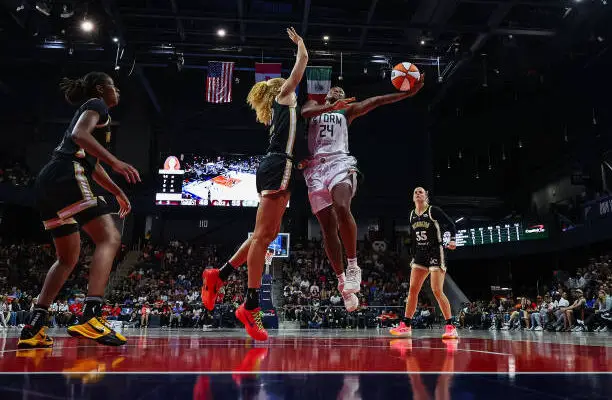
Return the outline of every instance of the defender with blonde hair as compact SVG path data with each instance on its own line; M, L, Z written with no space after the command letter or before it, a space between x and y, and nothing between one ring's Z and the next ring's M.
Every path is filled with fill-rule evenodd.
M219 269L208 269L203 272L202 300L207 309L213 310L218 292L235 268L247 262L248 270L248 287L246 301L236 311L236 316L245 326L247 332L254 340L266 340L268 336L267 331L263 327L259 305L259 291L264 265L265 255L270 244L279 233L281 222L289 200L293 182L294 164L307 156L307 150L304 121L300 117L300 112L295 91L303 76L308 60L307 50L302 39L292 27L286 30L289 37L298 47L296 62L289 78L277 78L255 84L248 95L247 102L256 113L257 121L267 126L269 130L269 144L267 148L267 154L261 162L256 175L256 184L260 199L253 236L245 241L235 255Z

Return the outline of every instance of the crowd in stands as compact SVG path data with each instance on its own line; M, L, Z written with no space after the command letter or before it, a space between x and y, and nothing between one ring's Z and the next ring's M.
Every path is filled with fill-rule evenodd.
M134 326L189 327L207 327L233 326L235 322L233 315L234 310L243 300L243 293L246 282L246 268L242 267L230 279L227 285L221 289L217 300L218 306L211 312L203 308L200 296L202 270L208 267L219 265L216 246L202 246L197 248L188 244L174 241L165 246L146 245L135 269L116 286L109 298L112 304L123 304L122 312L118 319L134 323Z
M543 288L542 293L532 297L525 295L514 298L501 296L493 298L489 303L479 302L465 304L459 315L459 326L470 329L553 331L576 331L603 332L612 331L612 254L608 254L591 259L587 267L579 268L571 276L562 270L556 272L550 285Z
M353 313L346 312L341 294L337 288L338 280L324 252L323 245L320 241L308 241L294 245L289 263L284 263L282 270L283 292L283 313L286 320L299 322L300 326L313 328L324 327L347 327L352 328L361 327L388 326L399 321L397 314L403 307L409 284L408 269L402 266L398 253L386 250L386 245L378 246L367 240L359 241L358 262L362 269L362 289L357 295L360 302L359 309ZM419 314L429 308L422 305L425 300L423 295Z
M34 181L36 177L31 174L27 166L23 163L16 161L3 161L0 165L0 184L2 183L9 184L15 186L27 186L31 185Z
M17 243L11 244L4 244L0 241L0 329L10 326L17 327L24 325L28 321L31 310L36 303L36 296L40 291L47 272L56 259L54 247L48 244ZM58 325L66 326L75 322L81 314L88 281L88 270L94 248L93 244L84 236L81 245L81 251L79 259L72 273L58 295L57 299L50 307L51 315L58 314ZM123 246L115 261L115 266L119 263L127 250Z
M233 312L243 301L246 282L246 267L239 268L219 294L214 311L210 312L202 307L200 295L202 269L222 264L217 249L214 245L195 246L175 241L163 246L146 245L141 251L139 261L124 277L116 279L103 311L105 317L133 327L174 327L207 328L237 326ZM408 288L409 272L396 253L378 248L368 241L359 241L359 263L363 271L359 310L347 314L337 286L337 280L324 253L322 243L315 241L295 241L289 260L276 259L274 270L282 271L275 286L282 288L282 300L276 306L281 317L288 321L296 321L303 328L344 328L387 327L399 322ZM478 329L576 331L606 331L612 329L612 288L611 255L604 255L572 273L557 271L543 292L520 296L500 295L488 301L478 301L464 305L456 317L457 324L464 329ZM0 328L24 325L46 273L55 258L52 246L29 244L0 245ZM84 241L79 263L50 310L52 326L66 326L76 323L81 316L86 289L89 263L94 246ZM424 290L413 322L416 327L430 327L438 313ZM117 261L126 253L124 248Z

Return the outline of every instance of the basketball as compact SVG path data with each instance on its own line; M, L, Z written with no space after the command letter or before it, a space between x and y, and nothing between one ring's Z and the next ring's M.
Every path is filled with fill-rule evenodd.
M420 72L418 68L413 64L409 62L403 62L396 65L393 69L391 73L391 81L393 85L397 90L402 91L409 91L420 78Z

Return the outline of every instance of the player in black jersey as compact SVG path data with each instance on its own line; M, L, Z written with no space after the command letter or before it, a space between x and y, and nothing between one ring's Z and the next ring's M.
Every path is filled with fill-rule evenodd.
M266 253L269 245L279 233L281 222L289 200L295 171L294 163L307 156L307 150L304 121L300 119L300 111L297 101L295 90L302 78L308 61L308 54L302 39L292 27L286 30L290 38L298 47L296 62L289 78L277 78L255 84L248 95L247 101L256 112L257 121L269 127L269 141L268 152L257 170L256 183L260 199L253 235L243 243L241 247L227 263L219 269L208 269L203 272L202 300L207 309L212 310L215 304L217 292L235 269L246 262L248 267L248 288L246 301L236 311L236 317L244 324L248 334L255 340L266 340L268 335L262 324L258 292L260 287Z
M58 258L49 271L28 325L23 328L18 344L19 348L51 347L54 341L46 335L46 322L48 318L48 308L71 273L79 258L80 250L79 226L90 236L96 246L89 270L88 292L83 313L83 319L80 324L67 328L70 335L92 339L102 344L116 346L126 344L126 339L110 327L101 316L102 299L114 258L120 245L120 235L110 215L111 210L102 196L95 196L90 187L91 178L116 197L120 207L120 217L125 217L131 210L130 202L122 190L113 182L99 162L104 162L131 183L140 182L139 172L130 165L119 160L104 148L104 144L110 141L110 121L109 108L116 106L119 100L119 92L110 76L100 72L91 72L80 79L63 79L60 86L69 102L79 106L59 146L54 150L51 161L43 167L36 180L35 195L44 226L52 235Z
M454 222L438 207L429 205L428 194L422 187L417 187L414 191L413 197L415 208L410 215L410 226L413 260L411 266L410 286L405 311L405 317L398 327L391 329L390 334L397 336L411 337L411 321L416 309L419 293L426 278L431 272L431 288L446 321L446 325L443 339L457 339L457 332L451 321L452 317L450 304L443 292L443 287L446 269L443 240L443 227L449 231L451 236L447 248L453 251L456 247L455 237L456 233Z

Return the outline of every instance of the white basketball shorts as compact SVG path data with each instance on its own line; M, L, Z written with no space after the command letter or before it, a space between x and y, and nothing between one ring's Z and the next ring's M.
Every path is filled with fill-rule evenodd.
M304 176L308 189L309 199L313 215L334 204L333 203L332 196L332 189L339 184L344 183L349 184L352 189L353 197L357 188L356 173L357 175L357 161L353 156L339 155L328 157L320 157L313 159L310 163L309 167L304 170Z

